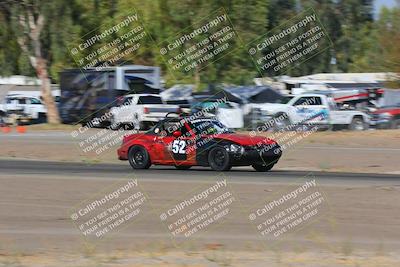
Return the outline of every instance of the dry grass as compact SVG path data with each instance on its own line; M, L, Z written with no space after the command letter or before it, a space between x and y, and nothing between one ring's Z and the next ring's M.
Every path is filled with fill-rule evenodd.
M76 125L58 124L50 124L44 123L46 124L39 124L27 125L26 127L28 131L70 131L74 130L78 127L80 127L80 125Z
M344 253L322 252L300 252L266 251L256 252L214 250L210 251L199 251L190 255L185 254L184 252L174 251L163 252L158 258L151 258L147 253L139 252L111 252L104 254L97 254L87 259L84 255L43 255L39 256L27 255L0 255L0 266L3 267L29 266L34 267L44 266L97 267L105 267L118 266L122 267L135 266L159 266L163 267L182 266L269 266L273 267L282 266L294 266L302 267L317 266L321 267L336 266L362 266L369 267L382 266L384 267L399 266L400 260L398 254L392 253L387 253L384 255L374 255L370 253L355 253L354 251Z

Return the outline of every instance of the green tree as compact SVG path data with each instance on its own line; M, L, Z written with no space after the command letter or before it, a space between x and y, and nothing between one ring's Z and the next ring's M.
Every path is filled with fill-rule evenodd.
M51 72L56 73L70 62L67 50L67 41L70 37L69 34L73 23L71 17L71 8L74 4L70 1L64 0L53 1L26 0L22 1L6 1L2 6L3 11L2 14L8 14L10 27L16 30L12 40L18 43L18 46L12 46L28 59L37 76L41 81L41 95L44 103L47 109L47 119L49 123L59 123L60 121L58 110L51 92ZM25 60L18 59L20 66Z
M38 0L5 0L0 3L0 62L1 66L0 75L22 74L27 75L36 74L45 81L52 80L58 82L58 73L63 69L77 66L69 50L81 43L89 36L104 31L108 26L118 24L121 19L137 11L141 22L149 33L148 38L142 40L140 49L128 55L117 63L152 65L161 66L168 85L179 83L195 83L201 88L214 83L243 84L251 83L254 77L265 75L274 75L274 73L259 73L244 46L285 22L306 9L313 7L332 41L333 46L285 73L292 76L312 74L318 72L377 71L391 71L400 72L398 68L398 48L399 8L382 10L378 21L372 20L372 0L299 0L225 0L217 1L195 0L154 0L150 1L128 0L113 0L109 1L93 0L84 1L70 0L56 0L52 1ZM197 24L222 6L225 10L239 36L230 42L229 53L208 65L203 65L188 73L168 70L164 57L160 53L160 43L183 32L189 32L199 26ZM95 44L83 53L74 57L82 57L126 32L125 29ZM41 29L37 40L32 40L32 29L29 21ZM186 44L185 49L208 34L204 34ZM331 58L336 58L337 64L331 64ZM46 95L47 89L41 91ZM47 96L45 102L50 103Z

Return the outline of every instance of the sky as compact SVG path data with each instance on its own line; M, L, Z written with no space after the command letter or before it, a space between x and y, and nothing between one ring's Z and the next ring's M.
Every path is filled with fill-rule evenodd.
M392 7L396 5L396 0L375 0L374 3L374 8L375 18L379 13L379 11L382 6L391 7Z

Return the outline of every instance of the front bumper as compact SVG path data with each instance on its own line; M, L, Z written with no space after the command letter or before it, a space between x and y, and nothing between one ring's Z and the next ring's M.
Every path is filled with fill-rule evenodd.
M244 151L242 154L238 153L234 153L230 152L230 155L232 160L232 164L236 166L246 166L254 164L269 164L273 163L274 164L279 160L282 155L282 148L276 143L260 146L248 146L244 147Z
M370 118L370 125L376 128L382 129L389 128L390 128L391 123L393 118L392 116L385 116L381 114L372 114Z
M118 159L121 160L128 160L128 149L124 146L123 146L118 149L117 150Z
M371 126L375 126L377 128L390 128L391 120L389 119L378 119L376 120L371 120L370 123Z

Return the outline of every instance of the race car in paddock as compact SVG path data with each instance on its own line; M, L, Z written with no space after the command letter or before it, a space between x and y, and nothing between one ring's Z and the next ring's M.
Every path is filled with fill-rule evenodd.
M276 141L269 138L257 136L252 136L248 134L238 134L227 128L219 121L214 118L202 118L188 119L191 117L167 117L159 122L147 132L128 135L123 138L121 147L117 151L120 160L128 160L131 166L135 169L146 169L153 165L171 165L183 170L188 169L193 166L208 166L217 171L225 171L229 170L234 166L251 166L257 171L263 172L268 171L277 163L282 154L281 148Z

